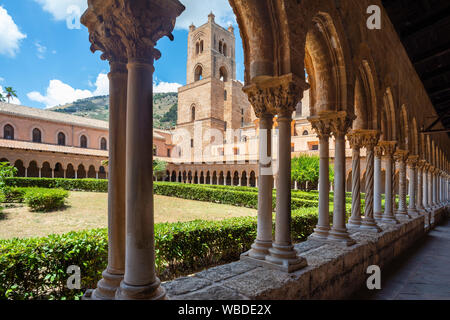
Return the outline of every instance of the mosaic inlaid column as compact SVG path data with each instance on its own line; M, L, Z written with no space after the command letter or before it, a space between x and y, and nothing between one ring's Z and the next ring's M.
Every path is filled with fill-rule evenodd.
M397 215L404 217L410 217L407 212L406 199L407 188L406 169L406 162L408 158L409 152L405 150L398 149L395 153L394 156L395 161L399 163L399 202L398 209L396 212Z
M416 204L416 208L419 213L423 210L423 168L425 163L424 160L418 160L417 165L417 185Z
M382 229L378 226L374 217L374 159L375 149L379 139L380 133L374 130L366 130L364 136L363 145L366 149L366 164L365 187L365 212L364 217L362 221L361 228L368 229L379 232ZM380 200L380 207L381 205L381 198Z
M396 141L383 141L379 143L383 150L385 163L386 167L385 190L385 210L382 218L382 222L385 223L397 224L400 222L394 217L393 206L393 164L394 160L393 157L396 147Z
M349 245L353 245L355 242L350 236L347 230L345 222L346 215L345 200L346 195L345 192L345 176L346 172L345 167L345 136L351 127L354 116L348 115L345 111L337 112L336 118L332 122L332 133L335 139L335 151L334 174L335 172L334 181L334 197L333 224L328 237L329 240L340 242Z
M428 188L427 192L428 208L431 210L433 207L434 206L433 201L433 175L434 167L431 165L430 165L427 172L428 177L427 175L428 185L427 183Z
M423 181L423 198L422 198L424 210L428 210L429 209L428 204L428 174L429 164L425 161L423 164L423 169L422 173Z
M363 144L363 133L359 130L353 130L347 135L349 143L352 150L352 198L351 217L350 217L347 225L348 227L359 228L362 221L361 214L360 173L360 149Z

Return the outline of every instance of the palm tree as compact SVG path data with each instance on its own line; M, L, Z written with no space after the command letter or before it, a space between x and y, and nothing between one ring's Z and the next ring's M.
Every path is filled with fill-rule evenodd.
M5 98L3 96L1 92L0 94L0 102L5 102Z
M12 87L5 87L6 96L8 100L8 103L10 103L10 100L12 97L16 97L17 99L17 94L15 90L14 91Z

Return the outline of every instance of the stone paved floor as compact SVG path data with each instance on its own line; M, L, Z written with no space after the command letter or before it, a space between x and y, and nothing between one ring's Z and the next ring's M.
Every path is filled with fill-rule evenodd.
M353 299L394 300L427 300L431 299L436 300L450 300L450 221L446 220L442 225L438 226L429 233L412 248L390 264L387 270L381 270L382 289L370 291L366 288L362 289L350 298Z

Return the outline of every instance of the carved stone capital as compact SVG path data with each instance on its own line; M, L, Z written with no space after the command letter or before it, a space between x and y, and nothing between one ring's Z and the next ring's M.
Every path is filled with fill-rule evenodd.
M331 134L332 126L332 122L335 118L335 112L323 111L318 113L318 115L308 117L307 120L310 122L313 129L316 133L319 139L329 139L329 138Z
M418 164L419 160L419 156L417 155L409 155L408 159L407 160L407 165L412 168L416 168Z
M364 139L364 130L360 130L356 129L355 130L351 130L347 135L348 140L351 148L354 149L359 149L363 147Z
M374 153L375 157L381 158L383 154L383 148L382 150L381 146L378 145L374 147Z
M417 164L417 168L421 169L425 169L424 168L426 164L426 161L424 160L418 160Z
M168 36L172 41L173 37L171 33L175 25L175 19L184 11L185 7L177 0L92 0L88 2L88 7L81 18L81 22L88 28L90 34L89 39L91 43L91 51L95 51L99 50L103 52L102 59L121 61L126 61L126 59L140 60L153 63L153 59L159 59L161 53L153 47L161 37Z
M351 128L353 120L357 117L353 115L348 114L346 111L338 111L340 112L335 112L335 117L331 123L332 129L332 133L335 137L336 138L341 136L345 136Z
M252 83L244 87L243 90L247 95L249 101L253 107L255 114L258 118L265 114L270 114L282 116L291 116L296 106L303 96L303 92L310 87L304 80L299 78L292 74L287 74L279 77L263 76L259 76L252 79Z
M395 141L382 141L378 143L381 149L382 149L385 156L392 159L393 156L396 149L397 142Z
M394 159L395 161L404 163L408 159L409 151L400 149L397 149L394 154Z

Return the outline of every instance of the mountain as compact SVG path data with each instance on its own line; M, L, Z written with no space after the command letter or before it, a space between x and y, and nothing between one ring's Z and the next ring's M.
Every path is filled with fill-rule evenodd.
M50 108L49 110L59 112L90 118L106 121L109 119L109 95L104 96L99 96L83 99L64 105ZM169 92L171 93L155 93L153 101L153 115L154 119L153 123L155 128L165 129L176 126L177 116L178 93Z

